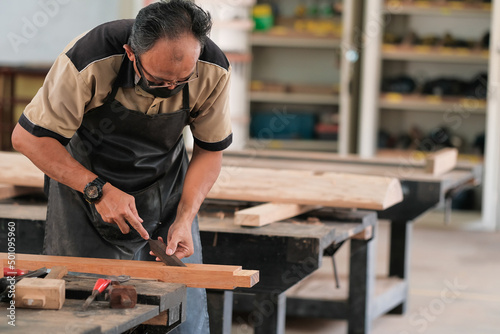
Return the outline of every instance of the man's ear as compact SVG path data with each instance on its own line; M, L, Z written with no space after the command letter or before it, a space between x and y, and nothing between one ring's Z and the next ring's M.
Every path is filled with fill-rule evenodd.
M135 59L135 56L131 48L128 44L124 44L123 46L126 52L127 56L132 63Z

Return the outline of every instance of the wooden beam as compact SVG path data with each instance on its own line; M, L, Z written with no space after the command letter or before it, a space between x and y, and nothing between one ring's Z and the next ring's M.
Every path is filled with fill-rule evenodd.
M0 200L29 194L41 193L42 189L38 187L33 187L17 186L9 184L0 184Z
M226 289L230 290L236 287L244 287L249 288L255 285L259 280L259 272L255 270L244 270L239 266L216 265L202 264L187 264L187 267L181 267L167 266L160 262L91 258L38 255L21 254L16 254L16 266L32 270L44 267L65 266L70 271L100 274L105 275L128 275L132 277L153 279L157 279L164 282L184 284L189 287L220 289ZM2 259L3 265L7 267L7 253L0 253L0 259Z
M440 150L429 154L426 159L425 172L436 176L441 175L455 168L457 163L458 151L456 148L444 148Z
M44 183L44 174L25 156L16 152L0 152L0 183L22 186L33 187L43 187Z
M363 209L382 210L402 201L403 197L400 182L395 178L379 176L373 176L326 172L325 173L299 170L285 170L258 168L236 167L238 168L223 167L218 179L206 198L263 202L291 203L309 205L319 205L329 207L358 208Z
M308 205L304 205L289 203L265 203L257 206L241 210L236 212L234 222L236 225L247 226L263 226L273 222L293 217L318 208L320 206Z
M382 210L402 201L403 196L399 180L391 177L329 172L319 172L292 170L287 169L281 170L275 169L223 166L217 181L209 193L207 198L264 202L290 203L306 205L318 205L330 207L337 207ZM18 153L1 152L0 157L0 183L39 187L43 186L43 173L26 158Z

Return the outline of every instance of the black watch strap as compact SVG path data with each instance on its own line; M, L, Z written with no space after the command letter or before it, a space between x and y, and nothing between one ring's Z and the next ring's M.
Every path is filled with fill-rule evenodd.
M101 187L105 185L104 184L107 182L103 180L98 177L92 181L92 183L96 183L100 185Z

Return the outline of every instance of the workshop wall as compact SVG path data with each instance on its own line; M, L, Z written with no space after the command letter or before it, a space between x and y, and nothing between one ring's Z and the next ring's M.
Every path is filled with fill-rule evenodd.
M73 38L100 23L110 20L119 19L122 15L122 9L125 4L120 4L120 0L109 0L105 1L95 0L25 0L21 1L2 1L0 8L0 50L0 63L4 65L9 64L25 64L34 63L39 64L53 61L61 51Z

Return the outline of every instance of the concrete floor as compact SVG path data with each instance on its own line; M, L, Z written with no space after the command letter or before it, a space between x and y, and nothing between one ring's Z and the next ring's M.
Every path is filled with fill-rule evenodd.
M426 214L415 221L411 248L409 305L406 315L386 315L374 320L372 324L372 334L411 334L415 333L438 334L500 334L500 232L478 232L479 212L453 212L449 225L443 223L443 212L436 210ZM286 323L286 334L347 334L346 321L315 319L293 318L288 317ZM388 234L388 222L380 221L378 225L377 241L377 275L387 275ZM310 286L316 284L322 287L323 291L335 289L332 279L329 287L324 277L332 278L331 261L325 258L322 268L307 279ZM335 256L340 275L346 275L348 252L348 246L344 245ZM239 323L233 325L232 333L245 334L254 332L247 325Z

